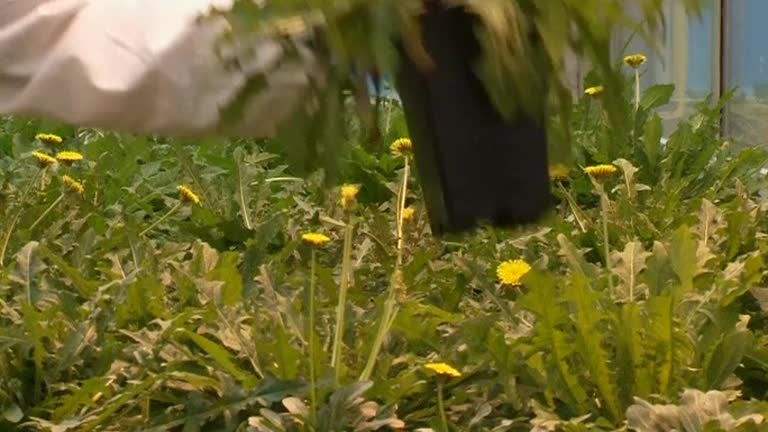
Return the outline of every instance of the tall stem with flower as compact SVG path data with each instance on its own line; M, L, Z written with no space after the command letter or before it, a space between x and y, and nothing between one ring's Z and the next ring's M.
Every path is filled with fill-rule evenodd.
M584 90L584 92L587 97L586 100L586 106L582 122L582 126L581 130L584 131L587 129L587 125L591 112L592 99L597 98L603 93L604 87L600 85L596 86L590 87Z
M619 170L613 165L602 164L602 165L589 166L584 169L585 173L590 176L595 190L600 197L603 241L604 249L605 268L607 272L609 288L613 293L613 278L611 272L609 235L608 230L608 224L609 200L601 182L600 181L615 174Z
M308 338L310 386L310 414L312 423L316 423L316 416L318 403L317 399L317 373L315 368L316 360L315 356L316 348L315 332L316 310L316 285L317 263L316 248L328 243L330 239L322 233L309 232L302 235L302 240L311 245L311 261L310 280L308 298L309 305L308 310L308 323L307 328Z
M62 178L62 183L66 186L67 190L61 193L59 197L37 218L29 228L30 231L32 231L66 196L68 192L82 195L85 191L84 185L78 181L67 175L63 175Z
M639 67L647 61L646 55L640 54L632 54L624 57L624 62L634 70L635 86L635 111L639 110L641 93L640 92L640 76Z
M177 188L181 199L170 209L167 212L139 234L141 238L172 215L186 202L188 202L199 205L201 201L199 197L188 187L184 185L179 185Z
M308 334L309 344L309 361L311 393L311 418L314 423L316 421L317 405L317 373L315 369L315 353L316 349L315 330L316 313L315 309L317 260L314 247L311 252L311 272L310 279L309 302Z
M424 367L436 375L437 385L437 405L441 428L443 432L450 432L448 421L445 409L443 386L446 380L452 378L457 378L462 376L461 372L446 363L428 363Z
M334 369L334 383L338 386L340 381L342 366L342 353L343 337L345 326L345 322L346 300L351 278L351 256L354 225L354 215L351 211L356 201L356 197L360 188L356 185L344 185L341 189L341 198L340 202L343 208L350 212L344 229L344 240L340 288L336 313L336 327L334 337L332 353L331 365Z
M398 295L402 301L405 296L405 288L402 271L404 252L404 245L403 228L406 210L405 204L407 196L410 165L409 161L412 150L412 143L410 139L402 138L395 141L390 147L394 155L403 157L404 165L401 179L396 198L396 225L395 229L396 241L396 254L395 268L391 278L389 288L378 323L377 330L366 364L360 376L358 381L366 381L370 378L384 340L395 319L397 313Z

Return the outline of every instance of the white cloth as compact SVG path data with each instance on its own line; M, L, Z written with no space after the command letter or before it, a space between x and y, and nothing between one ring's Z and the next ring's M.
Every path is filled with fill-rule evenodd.
M259 40L251 63L239 68L226 67L217 55L214 47L225 24L222 20L199 24L197 18L211 7L228 7L232 0L0 0L0 114L16 114L49 117L79 126L107 128L138 133L156 133L184 136L221 132L261 137L271 135L304 98L309 87L309 74L315 73L317 64L309 56L299 60L284 61L282 44L272 39ZM255 95L247 106L243 121L226 131L221 130L221 110L244 86L248 77L244 70L253 73L265 72L267 87Z

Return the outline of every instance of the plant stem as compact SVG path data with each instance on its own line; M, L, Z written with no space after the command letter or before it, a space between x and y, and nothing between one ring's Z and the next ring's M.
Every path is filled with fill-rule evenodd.
M10 225L3 239L2 245L0 245L0 267L4 267L4 261L7 248L10 238L20 217L23 206L17 213L11 221Z
M449 432L448 423L446 415L444 406L443 393L443 384L441 379L437 385L438 406L443 432Z
M635 68L635 111L639 110L640 102L640 80L639 69Z
M608 278L609 287L612 293L614 291L613 283L611 271L610 258L610 248L608 230L608 199L604 191L601 195L601 208L602 222L603 236L605 260L605 264Z
M586 217L576 201L572 196L568 190L559 182L559 187L563 193L570 207L576 221L580 228L582 232L586 233L587 231L586 220L585 222Z
M377 332L374 339L372 348L363 371L359 377L359 381L367 381L371 375L377 358L382 346L384 338L388 332L394 320L396 313L396 302L397 287L393 276L391 283L387 299L385 301Z
M345 321L346 299L351 277L351 257L353 230L353 222L351 216L345 228L340 289L336 314L336 325L332 355L331 365L334 369L334 381L336 386L339 386L342 364L341 355L345 325Z
M409 160L406 155L402 179L397 198L396 221L396 235L397 253L395 267L390 283L389 291L380 318L376 335L364 369L359 378L359 381L365 381L369 379L371 375L383 343L383 341L396 317L398 293L405 298L405 289L402 277L403 255L404 244L403 233L403 211L406 199L409 173Z
M248 230L254 230L249 216L249 210L246 203L245 197L245 193L243 181L243 176L241 162L240 160L236 160L237 167L238 171L238 194L240 207L243 219L245 226Z
M308 337L309 341L309 351L311 395L311 420L315 424L317 408L317 391L316 382L315 359L315 340L314 335L315 331L315 300L316 258L316 252L313 246L311 254L311 273L310 280L309 303L309 333Z
M588 97L586 103L586 107L582 124L581 132L583 133L586 130L591 110L591 97Z
M32 231L50 212L51 211L62 201L65 196L66 193L62 193L33 223L29 228L29 231Z
M403 246L404 242L403 235L403 215L407 193L409 173L409 158L406 157L404 166L402 182L398 199L396 228L397 238L397 250L396 271L402 267L403 261Z
M4 261L8 245L12 234L18 221L20 218L24 208L24 204L28 195L36 183L41 174L45 172L47 168L41 168L26 186L19 202L19 208L12 220L0 246L0 267L4 267Z
M148 227L139 234L139 238L143 236L154 228L159 224L169 217L179 209L183 203L183 201L179 201L176 205L169 210L169 211Z

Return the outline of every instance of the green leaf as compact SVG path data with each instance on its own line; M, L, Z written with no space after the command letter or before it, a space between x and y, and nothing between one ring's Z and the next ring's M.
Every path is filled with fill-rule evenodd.
M166 311L164 303L165 289L164 285L159 281L152 277L144 275L124 287L124 299L116 307L116 315L119 325L123 326L132 323L146 323L155 318L161 318L165 315Z
M274 347L273 354L275 361L276 372L282 379L296 379L298 375L298 371L302 352L292 344L284 328L278 325L275 330L274 339Z
M666 105L670 100L674 92L675 86L672 84L660 84L649 87L643 94L640 103L641 107L646 111Z
M601 404L605 406L610 417L614 422L618 422L621 418L623 410L619 401L617 390L614 384L614 376L613 371L609 369L610 358L604 348L607 344L606 339L600 328L600 323L609 316L600 307L599 301L602 297L587 285L587 279L582 273L574 272L571 277L571 282L565 289L565 297L573 306L577 338L578 352L583 359L591 380L596 386L600 396Z
M545 360L545 372L552 391L579 412L584 412L588 398L586 392L580 383L578 375L572 370L570 358L573 351L573 341L560 327L569 322L567 309L557 299L555 280L553 276L542 274L536 271L531 271L527 276L527 283L530 288L526 294L516 303L516 308L528 310L536 315L537 319L534 329L536 348L543 353Z
M655 357L654 377L659 393L663 395L668 394L675 371L674 339L674 310L672 297L668 295L654 297L649 304L649 311L651 315L651 331L649 335L652 339L653 352Z
M684 225L674 231L671 241L669 257L671 267L679 279L683 293L693 289L693 280L699 271L699 267L697 263L697 243L693 238L688 226Z
M211 281L221 281L223 284L220 289L220 300L224 306L232 306L238 304L242 301L243 287L242 276L238 267L240 260L240 254L237 252L224 252L219 257L217 265L213 270L206 274L206 280Z
M179 329L178 332L193 341L196 345L202 349L220 366L227 372L240 381L247 387L251 387L255 385L256 381L255 377L245 372L235 365L227 349L213 341L205 337L186 329Z
M564 234L557 234L557 240L560 246L559 253L566 261L573 270L573 271L581 273L591 278L596 278L597 272L595 265L588 262L586 260L583 256L581 251L577 250L576 248Z
M746 352L752 346L753 336L747 327L749 319L749 315L742 315L734 327L725 333L714 349L713 353L706 365L704 366L706 379L706 389L718 389L733 373L741 363Z
M661 117L658 114L654 113L652 118L646 123L643 138L643 150L648 163L647 167L649 175L655 175L658 171L658 166L662 134L663 134L663 126Z
M39 249L39 253L46 258L52 261L55 265L65 276L71 280L74 287L79 291L80 295L86 298L90 298L97 290L102 283L86 279L82 274L79 269L68 264L63 258L52 252L49 248L44 245L40 245Z
M651 375L651 365L646 362L647 356L644 331L647 321L643 319L641 309L638 303L626 303L621 305L615 318L616 336L615 341L617 348L616 358L617 378L622 403L627 406L632 402L633 396L644 397L649 395L654 387L653 379Z
M651 296L656 295L660 295L667 291L671 280L675 276L671 266L666 246L659 241L655 241L653 247L652 253L647 261L647 270L641 275L646 284L649 288L649 293Z

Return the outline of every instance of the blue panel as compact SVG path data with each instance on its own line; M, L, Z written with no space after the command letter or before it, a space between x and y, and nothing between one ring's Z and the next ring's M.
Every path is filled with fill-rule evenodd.
M714 40L714 2L710 1L705 7L700 17L689 17L688 22L688 86L687 91L688 95L695 98L704 96L712 92L713 82L713 55L715 47Z
M755 96L755 86L764 86L768 81L768 19L768 0L734 0L728 4L730 16L729 40L727 57L729 61L728 68L729 86L737 85L744 94L751 96Z

